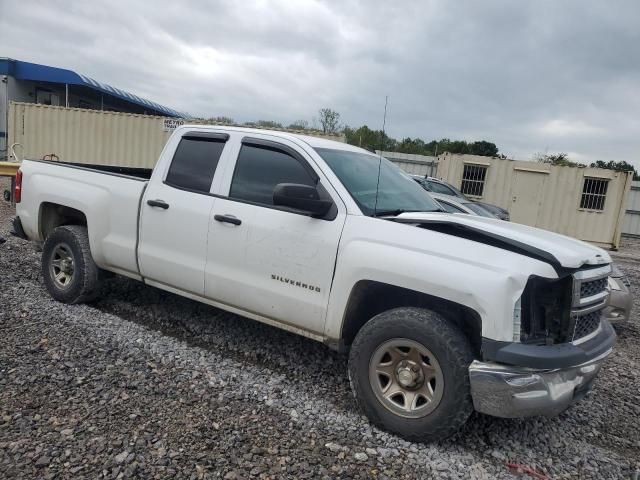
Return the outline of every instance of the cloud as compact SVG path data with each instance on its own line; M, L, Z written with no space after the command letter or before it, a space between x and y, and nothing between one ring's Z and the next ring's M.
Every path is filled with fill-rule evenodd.
M596 126L587 124L583 121L579 120L553 119L545 122L539 127L538 132L539 134L553 137L567 137L572 138L606 134L606 129Z
M395 2L373 1L266 1L214 2L199 0L166 3L116 0L108 2L41 2L0 0L0 55L69 68L179 110L203 116L228 115L240 121L271 119L285 123L298 119L312 120L320 107L329 106L341 112L344 123L381 128L385 94L389 96L388 133L396 137L487 139L496 143L503 152L521 159L542 151L571 151L583 161L618 159L634 162L640 167L637 144L640 131L640 6L635 0L619 0L614 3L575 0L514 2L510 0Z

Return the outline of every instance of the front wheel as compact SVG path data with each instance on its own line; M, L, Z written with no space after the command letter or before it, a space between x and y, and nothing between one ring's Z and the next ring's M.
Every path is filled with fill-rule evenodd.
M352 345L349 358L349 377L357 401L369 419L378 426L412 441L431 441L444 438L456 432L467 420L473 409L467 368L474 358L467 340L459 330L440 315L432 311L419 308L408 307L390 310L379 314L362 327Z
M83 226L71 225L66 225L55 228L46 239L43 246L42 261L42 271L46 288L50 295L55 299L61 302L70 304L87 302L95 298L99 285L99 270L94 262L90 252L87 228Z

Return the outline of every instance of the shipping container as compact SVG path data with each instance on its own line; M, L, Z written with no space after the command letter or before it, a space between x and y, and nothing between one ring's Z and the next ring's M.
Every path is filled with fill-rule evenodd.
M640 181L634 181L631 186L626 205L626 210L623 223L622 230L623 235L638 237L640 237Z
M508 210L512 221L552 231L593 243L614 248L619 246L627 194L630 188L632 176L631 172L621 172L605 169L559 166L529 161L520 161L469 155L445 154L439 156L436 176L454 185L471 198L494 204Z
M424 155L377 151L408 173L433 176L443 179L458 188L470 198L494 204L504 208L510 212L511 221L542 228L607 247L618 248L621 234L640 235L640 182L630 188L631 174L604 169L558 166L530 161L519 161L479 156L451 154L446 153L436 158Z
M20 143L22 148L15 150L25 158L53 158L61 161L147 168L153 167L171 132L165 125L165 120L175 122L173 118L135 114L12 102L9 111L9 144Z
M166 142L176 126L184 124L209 124L210 122L196 119L186 120L178 118L145 115L15 102L11 102L9 110L9 145L18 143L22 146L16 149L17 154L23 158L41 159L46 157L70 162L142 168L153 168ZM285 129L280 129L294 133L303 133L343 142L345 137L338 135L326 135L314 130L297 131Z

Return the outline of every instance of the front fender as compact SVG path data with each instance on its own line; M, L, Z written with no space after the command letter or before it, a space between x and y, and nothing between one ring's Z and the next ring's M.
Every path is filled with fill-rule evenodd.
M349 217L343 235L337 259L335 280L332 288L325 327L325 336L329 339L340 339L351 291L359 281L366 280L375 281L423 293L468 307L478 313L482 321L482 336L496 340L513 341L513 314L515 303L520 297L531 274L551 278L558 278L551 266L541 261L491 246L436 232L369 217ZM358 232L367 232L367 237Z

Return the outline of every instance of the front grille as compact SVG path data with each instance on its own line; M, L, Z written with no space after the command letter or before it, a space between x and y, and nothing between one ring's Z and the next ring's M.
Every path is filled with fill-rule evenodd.
M583 315L579 317L575 318L573 338L571 339L574 341L584 337L588 335L597 330L600 324L602 310L599 310Z
M573 306L571 314L572 321L571 328L567 336L570 341L577 341L593 333L599 328L601 320L602 313L607 303L608 295L608 277L611 273L610 267L606 266L597 268L584 270L574 273L574 293Z
M599 293L605 290L607 286L607 277L599 279L590 281L586 281L580 284L580 297L583 298L590 297Z

